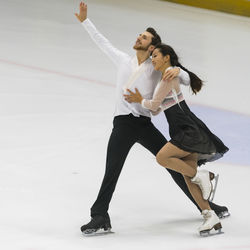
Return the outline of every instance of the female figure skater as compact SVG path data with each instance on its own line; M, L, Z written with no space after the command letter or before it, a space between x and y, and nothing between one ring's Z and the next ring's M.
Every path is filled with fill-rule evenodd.
M163 110L169 124L169 132L171 139L158 153L156 157L157 162L164 167L173 170L182 174L194 199L200 207L204 218L204 223L198 229L201 236L205 236L209 234L211 229L215 229L219 234L222 227L218 217L210 207L208 201L212 188L211 179L213 178L213 174L205 170L197 171L197 165L203 164L208 161L214 160L220 158L228 149L219 138L212 133L203 122L192 113L186 103L181 92L179 78L177 77L170 81L161 80L158 84L151 100L144 99L137 88L135 93L130 90L128 95L124 95L126 101L131 102L139 103L145 108L151 110L154 115ZM158 44L152 54L152 63L155 69L163 74L173 66L181 66L178 61L178 57L175 52L170 46L163 44ZM194 74L190 72L192 92L196 94L201 88L203 84L201 80Z

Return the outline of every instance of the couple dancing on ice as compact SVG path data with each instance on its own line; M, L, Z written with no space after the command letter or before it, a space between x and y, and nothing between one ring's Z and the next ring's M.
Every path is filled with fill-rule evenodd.
M215 233L220 233L222 227L220 219L229 215L227 207L218 205L210 201L209 198L213 190L212 181L214 174L206 170L198 170L197 167L208 162L218 159L229 150L218 137L211 132L203 122L192 113L186 103L180 88L180 84L189 85L195 94L201 90L203 84L199 77L186 69L179 63L177 55L172 47L161 42L161 38L153 28L148 28L138 36L133 48L136 52L136 56L132 57L114 47L96 28L87 16L87 5L81 1L79 8L79 12L74 14L97 45L113 62L117 68L116 91L116 103L112 131L108 142L105 174L96 200L91 208L91 221L80 228L84 235L93 235L103 230L108 233L111 229L111 222L108 212L110 202L127 155L134 144L139 143L157 157L156 161L167 170L177 184L200 211L204 219L203 224L197 229L201 236L208 236L211 230L215 230ZM170 142L156 129L151 121L151 115L156 115L160 112L164 112L169 125ZM169 195L167 190L160 196Z

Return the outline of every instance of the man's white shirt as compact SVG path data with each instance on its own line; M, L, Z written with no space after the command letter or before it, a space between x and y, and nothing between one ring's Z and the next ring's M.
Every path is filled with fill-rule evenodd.
M140 65L138 65L138 61L136 56L132 57L114 47L96 28L91 21L87 18L82 24L93 40L97 45L113 62L117 66L116 87L116 102L114 116L125 115L132 114L137 117L140 116L144 116L151 117L150 110L144 108L141 104L137 103L129 103L125 100L123 95L126 88L130 89L133 91L136 87L140 92L144 99L152 99L155 88L161 77L161 72L155 71L150 58L149 58L144 62ZM179 77L182 84L186 85L190 85L190 79L188 73L180 69Z

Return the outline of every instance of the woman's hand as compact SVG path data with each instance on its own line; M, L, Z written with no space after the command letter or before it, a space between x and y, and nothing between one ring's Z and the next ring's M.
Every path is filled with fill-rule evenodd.
M128 89L127 90L130 94L128 95L124 94L125 100L130 103L141 103L143 99L143 98L137 88L135 88L135 93Z

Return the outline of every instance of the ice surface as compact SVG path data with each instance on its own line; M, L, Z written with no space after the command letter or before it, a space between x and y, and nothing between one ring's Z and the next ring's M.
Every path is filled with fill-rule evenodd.
M129 154L110 206L110 212L114 234L92 238L83 237L78 228L89 220L89 210L97 195L103 176L107 141L111 132L114 103L115 68L102 52L98 50L74 16L79 4L77 0L45 1L29 0L1 0L0 15L0 209L0 248L6 250L62 250L103 249L107 250L126 249L156 249L201 250L214 249L250 249L249 183L250 163L248 158L250 111L249 91L250 19L226 14L151 0L124 1L120 0L88 0L89 16L98 28L118 48L130 54L134 53L132 47L137 35L149 26L156 27L164 40L175 48L185 66L200 75L207 82L204 91L193 97L188 89L184 89L185 96L191 107L231 149L222 160L204 167L221 174L214 202L228 206L232 216L222 221L224 235L201 239L196 231L202 220L199 213L172 181L166 170L158 166L153 156L139 145L135 145ZM167 126L161 115L153 121L167 137Z

